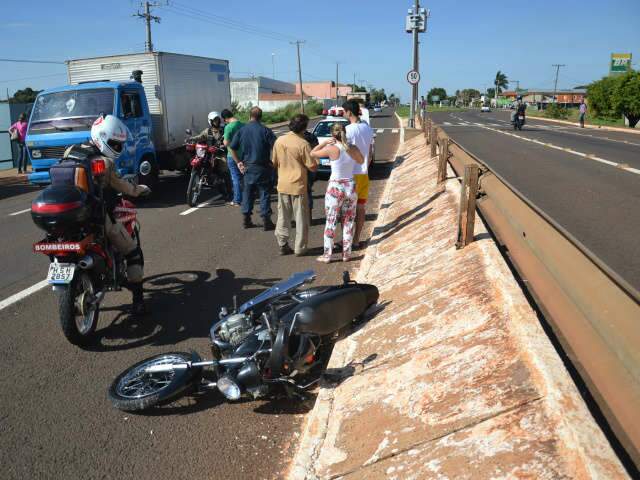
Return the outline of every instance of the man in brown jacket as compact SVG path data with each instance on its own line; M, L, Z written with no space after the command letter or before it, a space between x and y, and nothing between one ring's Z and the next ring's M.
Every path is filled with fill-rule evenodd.
M309 217L307 191L308 171L316 171L318 164L310 155L311 146L304 136L309 120L306 115L298 114L293 117L289 124L290 132L278 138L274 145L272 153L272 162L278 173L278 215L275 233L281 256L293 253L288 243L292 217L296 223L295 254L299 256L304 254L307 248L309 225Z

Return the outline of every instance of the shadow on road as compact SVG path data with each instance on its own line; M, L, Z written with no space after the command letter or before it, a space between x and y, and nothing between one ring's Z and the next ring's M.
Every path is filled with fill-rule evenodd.
M218 269L214 278L207 271L182 271L156 275L145 279L145 293L151 313L141 318L130 316L128 305L101 309L104 311L114 311L118 312L112 322L107 326L97 331L95 344L86 349L96 351L113 351L133 349L144 345L169 346L191 338L208 338L210 327L217 318L221 306L231 307L235 295L239 305L282 279L276 278L263 279L239 278L229 269Z
M39 186L23 183L13 183L5 181L5 182L0 181L0 200L2 200L31 192L39 191L40 187Z

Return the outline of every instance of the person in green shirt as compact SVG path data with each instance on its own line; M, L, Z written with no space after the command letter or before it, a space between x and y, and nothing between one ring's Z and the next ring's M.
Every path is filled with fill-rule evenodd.
M240 171L236 163L229 152L226 159L231 176L233 193L233 198L229 205L239 206L242 201L242 183L243 175ZM228 147L237 131L245 125L235 118L229 109L224 109L221 113L222 118L226 124L224 131L223 141L224 145ZM236 152L239 158L242 158L242 153L240 149Z

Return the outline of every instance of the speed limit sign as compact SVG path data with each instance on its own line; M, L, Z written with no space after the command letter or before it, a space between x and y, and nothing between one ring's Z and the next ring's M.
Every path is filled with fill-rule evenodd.
M420 73L414 70L412 70L407 73L407 81L412 85L413 85L417 84L420 80Z

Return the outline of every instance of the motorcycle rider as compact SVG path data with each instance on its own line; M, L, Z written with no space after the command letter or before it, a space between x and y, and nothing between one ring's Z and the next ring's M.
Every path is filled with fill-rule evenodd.
M103 188L103 200L106 204L105 233L108 239L115 249L126 257L127 269L128 287L132 293L132 311L134 315L141 315L147 312L143 294L143 274L144 260L142 251L136 242L127 231L122 223L116 222L113 211L116 205L117 198L116 191L131 197L147 196L151 191L147 185L135 185L121 178L115 166L114 162L121 154L130 134L125 124L113 115L99 116L91 127L91 145L73 145L65 151L64 158L77 158L89 161L98 158L104 159L105 173L93 180Z
M230 192L232 191L230 175L225 159L226 155L226 149L223 144L224 138L223 136L225 123L218 111L213 111L208 114L207 119L209 126L203 130L197 135L190 138L191 141L197 142L205 142L209 146L216 146L220 152L213 162L214 171L219 177L224 179L226 192L224 197L230 197Z

